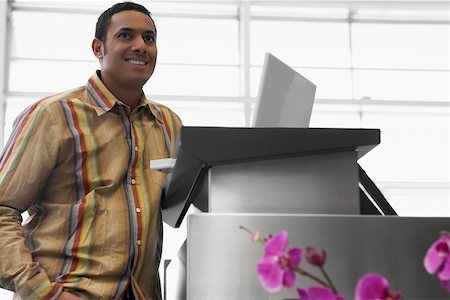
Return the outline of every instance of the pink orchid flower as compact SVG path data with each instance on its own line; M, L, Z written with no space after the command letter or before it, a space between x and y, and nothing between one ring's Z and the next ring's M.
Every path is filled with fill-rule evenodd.
M294 270L300 264L302 251L300 248L293 248L286 253L286 249L289 242L288 234L286 231L282 231L266 241L264 248L264 257L258 261L257 270L258 277L262 286L269 292L278 292L283 286L290 288L293 286L296 280L296 276Z
M319 250L311 246L308 246L306 249L306 258L308 262L312 265L319 267L322 267L324 264L326 260L326 254L325 250Z
M374 273L369 273L360 278L356 286L355 297L356 300L398 300L403 299L401 295L397 293L393 293L389 291L389 283L386 278L378 274Z
M436 242L431 245L426 254L424 258L424 266L427 272L431 274L437 274L438 277L443 287L446 291L450 292L450 233L446 232L443 232L440 238Z
M300 300L344 300L346 299L339 295L337 295L329 288L317 286L313 286L306 289L297 289L297 292L300 298Z

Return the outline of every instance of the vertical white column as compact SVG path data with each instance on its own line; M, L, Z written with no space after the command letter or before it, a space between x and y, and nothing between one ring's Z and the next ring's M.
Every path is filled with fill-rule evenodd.
M6 98L7 84L8 68L7 63L9 55L7 49L8 45L7 41L9 36L8 30L9 14L9 6L11 2L10 0L0 0L0 149L3 149L4 139L5 118ZM13 293L5 289L0 289L0 299L12 299Z
M5 117L6 105L7 78L8 74L8 65L7 67L8 55L9 55L7 50L8 44L8 38L10 35L8 31L9 13L8 14L10 1L6 0L0 0L0 148L3 148L4 140Z
M245 119L246 127L250 125L251 112L250 81L250 15L249 1L243 0L240 4L239 11L239 40L240 74L240 97L244 100L245 110Z

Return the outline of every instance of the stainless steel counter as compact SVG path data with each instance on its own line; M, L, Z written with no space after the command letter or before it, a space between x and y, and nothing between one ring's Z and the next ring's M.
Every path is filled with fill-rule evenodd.
M242 225L265 234L275 234L282 230L288 230L290 237L290 247L298 246L304 249L309 245L327 250L328 258L325 266L341 294L348 299L353 299L354 288L359 277L369 272L378 272L387 278L392 285L400 289L405 299L448 299L448 295L443 292L435 276L428 275L423 267L423 258L428 248L438 237L441 230L450 230L450 218L415 218L411 217L330 215L248 214L192 214L188 218L187 263L187 298L192 300L211 299L287 299L296 297L294 290L287 290L271 295L262 289L256 275L256 263L263 255L263 246L252 242L249 234L238 228ZM310 280L298 277L297 286L307 287L312 284ZM303 258L302 264L306 269L316 271Z

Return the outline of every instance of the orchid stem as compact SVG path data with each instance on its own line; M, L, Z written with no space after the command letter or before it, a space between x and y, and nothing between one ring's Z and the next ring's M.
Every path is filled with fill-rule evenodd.
M329 277L327 273L323 267L324 266L320 266L320 269L325 278L328 283L329 287L332 289L335 294L337 294L337 292L336 288Z
M314 280L320 284L326 287L332 287L329 284L318 277L299 267L296 267L294 270L298 273L305 276L310 278Z
M254 232L247 228L241 225L238 227L243 230L252 235ZM264 245L265 241L263 238L259 237L258 238L256 241L263 245Z
M245 227L241 225L240 224L239 228L242 229L247 232L251 234L252 234L252 231Z

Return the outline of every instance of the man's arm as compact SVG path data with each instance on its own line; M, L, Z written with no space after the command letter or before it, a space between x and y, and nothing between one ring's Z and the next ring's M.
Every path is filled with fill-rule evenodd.
M49 112L39 104L29 108L20 115L15 123L13 132L0 157L0 287L15 291L24 299L40 299L45 298L49 299L57 297L63 289L51 282L44 270L40 267L38 262L34 262L30 251L27 245L22 225L21 213L28 209L43 188L57 161L59 145L58 139L59 135L55 122Z

